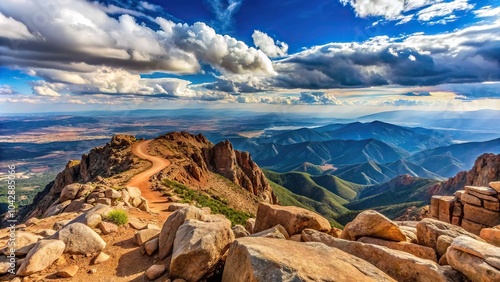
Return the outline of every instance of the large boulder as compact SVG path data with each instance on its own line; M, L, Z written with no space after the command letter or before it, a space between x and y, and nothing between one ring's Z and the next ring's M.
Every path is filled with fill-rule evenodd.
M437 220L428 218L425 218L417 224L417 234L418 244L421 245L430 247L437 250L437 242L439 236L444 235L454 238L459 236L464 235L468 236L472 238L482 240L477 236L468 232L462 228L454 225Z
M77 183L73 183L66 186L62 189L59 199L60 202L63 202L69 200L74 200L78 194L81 188L82 184Z
M24 231L17 231L16 230L15 235L14 245L7 245L4 249L3 247L2 251L5 255L9 255L11 252L10 253L11 248L15 248L15 255L18 256L23 256L27 254L35 245L39 240L43 239L43 237L41 236L36 235L32 233Z
M480 238L481 238L487 242L498 247L500 247L500 227L496 227L498 228L485 228L481 230L480 234Z
M288 240L279 240L267 238L258 238L247 237L238 239L230 245L222 279L223 282L258 282L281 281L336 281L340 282L363 281L396 281L369 263L337 249L328 247L319 243L301 243Z
M65 249L65 243L59 240L41 240L30 250L17 272L17 276L27 276L45 269L48 267L62 255Z
M102 204L98 204L93 208L80 215L71 221L70 223L82 223L90 227L91 228L95 228L101 223L103 218L110 212L114 209L106 205Z
M341 235L341 238L356 240L362 237L373 237L392 241L401 242L406 241L406 236L396 223L392 221L383 215L373 210L366 210L361 213L351 222L346 225L344 230Z
M289 239L290 237L284 227L278 224L278 225L266 230L252 234L250 237L263 237L268 238L285 239Z
M184 224L179 227L175 238L173 252L170 267L170 278L181 278L187 281L192 282L198 281L214 267L226 251L229 245L234 239L234 235L231 229L231 224L228 219L224 222L205 222L197 220L187 220Z
M77 223L71 223L67 225L49 238L52 239L57 239L62 241L65 243L66 247L64 251L65 253L76 254L80 254L95 253L103 250L106 245L106 243L96 232L86 225L81 223L75 222Z
M500 272L500 247L496 247L490 244L476 240L466 236L460 236L454 239L450 247L453 249L461 251L477 257L482 259L488 264L494 267Z
M159 237L159 255L160 259L166 258L172 251L175 237L178 229L186 220L191 219L195 219L200 220L205 216L202 210L193 206L190 206L185 208L178 210L169 216L163 225Z
M450 266L464 274L468 278L472 281L476 281L493 282L500 281L500 270L487 263L484 259L471 254L460 250L453 247L450 247L446 254L446 259Z
M444 269L436 263L430 260L420 258L406 252L390 249L386 247L359 242L346 240L335 238L329 235L312 230L305 230L302 235L302 239L306 242L321 242L328 246L336 248L353 255L372 264L390 276L398 281L420 281L424 282L431 281L441 282L458 281L459 274L452 271L450 272Z
M402 251L423 259L427 259L432 261L437 262L437 259L435 250L429 247L419 245L411 243L405 242L397 242L380 239L376 238L367 237L363 237L358 240L359 242L377 245L386 247L390 249Z
M284 206L272 205L264 203L259 203L255 225L251 233L256 233L273 227L279 224L285 228L289 235L300 234L304 229L308 228L321 231L329 231L331 227L328 220L316 213L302 208L290 206Z

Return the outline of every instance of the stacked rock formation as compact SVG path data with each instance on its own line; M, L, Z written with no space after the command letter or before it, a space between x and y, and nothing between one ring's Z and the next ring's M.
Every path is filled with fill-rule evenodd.
M431 198L431 202L430 213L433 218L462 227L466 230L475 234L480 234L482 229L500 225L500 181L489 182L489 187L475 186L465 186L465 190L456 191L454 196L442 196L436 195Z

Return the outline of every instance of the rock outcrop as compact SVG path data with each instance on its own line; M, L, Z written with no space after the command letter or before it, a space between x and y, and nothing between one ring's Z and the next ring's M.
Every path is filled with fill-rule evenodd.
M431 200L430 215L436 219L459 226L475 234L479 235L483 228L493 227L500 224L500 193L491 187L483 186L465 186L465 190L460 190L456 191L454 196L441 196L437 195L433 196ZM490 186L495 186L492 181Z
M58 240L40 240L27 255L17 272L17 276L27 276L45 269L49 266L60 257L65 249L65 242Z
M406 241L406 236L399 226L383 215L373 210L368 210L361 213L351 222L346 225L345 228L340 237L346 239L353 240L357 240L362 237L372 237L394 241L399 242Z
M222 279L223 282L258 282L281 281L378 281L396 281L372 265L364 261L337 249L331 248L319 243L302 243L286 240L280 240L265 238L258 238L245 237L236 240L230 247Z

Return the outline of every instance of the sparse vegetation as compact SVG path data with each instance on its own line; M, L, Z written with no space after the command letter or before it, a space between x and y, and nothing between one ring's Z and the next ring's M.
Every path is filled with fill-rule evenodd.
M188 203L192 203L199 207L209 207L213 213L223 214L225 216L230 220L233 225L240 224L245 224L246 220L253 216L246 212L239 211L227 206L227 202L222 199L215 199L206 195L205 195L198 191L191 190L186 186L175 181L166 179L163 183L167 186L174 189L174 192L183 198L183 202Z
M120 226L125 224L128 223L128 216L126 212L121 210L114 210L110 212L105 216L105 220L112 222L117 225Z

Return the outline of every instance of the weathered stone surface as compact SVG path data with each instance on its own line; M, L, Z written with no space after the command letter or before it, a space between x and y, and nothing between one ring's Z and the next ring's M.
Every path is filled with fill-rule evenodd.
M302 239L307 242L321 242L328 246L336 248L365 260L383 271L390 276L398 281L420 281L424 282L431 281L449 281L447 274L437 263L429 260L420 258L408 253L396 250L392 250L386 247L335 238L326 234L313 231L314 230L307 230L303 232Z
M197 281L203 277L209 270L213 268L226 251L229 245L234 239L234 235L231 229L231 224L227 219L227 222L206 222L190 219L180 226L177 232L175 239L170 268L170 277L175 278L181 278L190 281Z
M461 223L461 227L469 232L474 234L479 235L481 230L484 228L490 227L488 226L471 221L464 218L463 218Z
M472 191L469 191L467 192L474 196L484 200L490 200L488 201L498 202L498 200L497 195L487 195Z
M461 226L462 221L462 217L458 216L453 216L452 218L452 222L450 222L454 225Z
M43 237L41 236L36 235L32 233L23 231L17 231L16 230L15 235L14 245L7 245L6 247L2 249L2 253L6 255L7 255L11 254L10 249L13 248L15 249L15 254L18 256L23 256L27 254L35 245L39 240L43 239Z
M278 240L267 238L259 238L245 237L237 240L231 245L226 261L222 282L259 282L282 281L336 281L340 282L363 281L395 281L380 270L365 261L334 248L330 248L320 243L301 243L288 240Z
M236 225L232 227L232 230L235 236L235 238L239 238L248 236L251 234L241 225Z
M454 238L444 235L442 235L438 237L436 245L436 252L437 252L439 256L443 256L447 251L448 248L451 244Z
M40 222L40 220L34 217L33 217L29 219L25 222L26 227L27 226L34 226L39 224Z
M106 206L111 206L112 201L110 200L112 199L106 198L101 198L97 200L97 203L99 204L108 205Z
M246 230L251 234L254 232L255 222L255 218L250 218L246 220L245 226Z
M453 196L444 196L440 198L439 207L439 220L449 223L451 223L451 217L453 208L455 201L456 198Z
M117 199L122 197L122 193L114 189L110 188L106 190L105 191L105 197L108 198L113 199Z
M58 276L64 278L71 278L75 276L79 269L80 268L76 265L70 265L72 266L68 266L60 270L55 274Z
M470 194L466 192L466 193L463 194L461 200L462 202L473 205L480 206L482 205L482 203L481 199Z
M71 202L71 200L67 200L63 202L61 202L57 201L47 209L43 215L43 217L48 217L61 213Z
M85 199L81 198L82 199L77 199L72 201L64 210L64 212L79 212L82 208L85 203Z
M59 198L59 201L62 202L75 199L78 194L78 193L80 190L82 185L78 183L74 183L66 186L62 189L61 194Z
M168 210L169 212L173 212L189 206L189 204L185 203L173 203L169 205Z
M101 204L97 204L95 207L89 210L72 220L71 223L82 223L92 228L97 228L98 224L102 222L102 218L112 211L112 208L106 205Z
M134 237L134 243L140 246L152 239L160 236L160 230L156 229L144 229L137 232Z
M464 218L468 219L468 220L488 226L495 226L500 224L500 217L498 212L493 211L479 207L474 206L472 205L466 204L464 210Z
M436 220L435 219L425 218L417 224L417 234L418 244L436 249L438 237L442 235L446 235L454 238L460 235L464 235L469 236L472 238L479 239L479 237L473 234L468 232L462 228L454 225Z
M455 191L454 195L459 199L461 200L462 195L467 191L464 190L459 190Z
M145 252L150 256L154 254L158 249L158 246L159 238L155 238L146 242L144 245Z
M40 230L36 230L35 229L34 234L44 237L50 236L56 233L56 231L52 229L38 229Z
M116 224L109 222L103 222L99 223L98 227L102 232L105 235L116 232L118 230L118 226Z
M363 237L358 240L358 242L377 245L386 247L390 249L402 251L413 255L420 258L429 260L437 262L437 258L434 249L428 247L406 242L397 242L380 239L376 238L367 237Z
M454 204L453 209L452 216L456 216L459 217L463 216L463 204L460 202L456 201Z
M163 264L156 264L154 265L153 265L146 270L145 275L149 280L153 280L157 279L163 275L166 271L166 266Z
M127 187L125 190L128 194L130 198L139 198L141 196L141 192L139 188L135 187Z
M500 273L500 247L496 247L490 244L476 240L466 236L460 236L454 239L450 247L457 250L473 255L482 259L487 263L496 268Z
M468 278L472 281L478 281L493 282L500 281L500 271L492 266L488 264L482 259L473 255L467 253L453 248L450 248L446 255L447 261L450 266L464 274Z
M130 218L128 223L130 227L137 230L141 230L146 228L148 223L146 222L140 221L139 219L135 218Z
M498 247L500 247L500 229L494 228L485 228L480 231L480 238L481 238L487 242Z
M188 219L203 219L204 215L203 211L196 207L190 206L176 211L169 216L162 227L159 237L159 255L160 259L164 259L172 252L174 241L176 234L178 228Z
M64 251L65 253L76 254L84 254L98 252L102 250L106 246L106 242L94 231L89 227L84 224L76 222L77 223L71 223L67 225L52 236L48 237L51 239L55 239L60 240L64 242L66 247Z
M486 200L482 202L485 208L494 211L500 211L500 202L495 202ZM499 215L500 217L500 212Z
M60 220L62 221L58 221L54 223L53 228L53 229L57 231L61 229L70 222L72 221L70 220Z
M255 225L253 233L256 233L273 227L279 224L285 228L289 235L299 234L304 229L309 228L321 231L328 231L332 228L327 220L318 214L302 208L290 206L285 206L271 205L263 203L260 203L258 208Z
M500 193L500 181L492 181L494 182L489 182L489 186L493 189L499 193Z
M93 259L92 264L94 264L94 265L102 263L110 259L110 256L107 254L103 252L101 252Z
M492 188L483 186L465 186L465 190L467 191L471 191L486 195L497 195L495 194L499 193Z
M302 239L302 234L294 234L296 235L292 235L289 239L290 240L298 242L303 242Z
M144 197L140 197L140 201L141 201L139 205L137 205L137 207L138 209L143 211L148 212L150 211L149 207L149 203L148 202Z
M430 213L433 218L438 218L439 216L439 202L442 196L436 195L432 196L431 198Z
M418 240L417 239L417 232L415 227L401 226L400 227L401 231L402 230L406 237L408 242L417 244ZM336 237L335 235L334 237ZM337 237L338 239L338 236Z
M48 267L62 255L65 249L65 243L59 240L41 240L33 247L27 255L17 272L17 276L27 276L45 269Z
M356 240L362 237L371 237L389 240L398 242L402 241L406 241L406 236L396 223L395 223L383 215L373 210L366 210L361 213L352 221L346 225L342 233L342 234L347 233L350 236L341 235L341 238L347 237L353 240Z
M284 239L289 239L289 236L287 232L284 228L284 227L278 224L278 225L266 230L252 234L251 233L250 237L263 237L267 238Z

